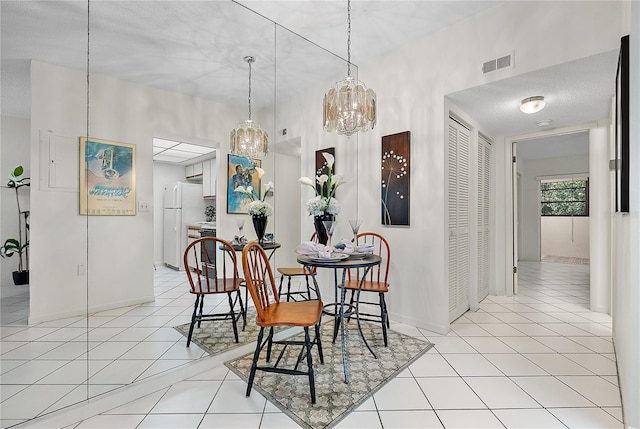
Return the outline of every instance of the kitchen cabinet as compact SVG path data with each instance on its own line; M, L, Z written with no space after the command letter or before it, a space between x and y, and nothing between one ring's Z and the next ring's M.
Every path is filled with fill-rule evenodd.
M196 225L188 225L187 245L188 245L200 238L200 234L201 230L200 226ZM188 258L188 265L191 269L195 269L196 267L195 259L190 255ZM196 254L199 255L201 251L200 249L200 245L196 245Z
M203 162L202 164L203 176L202 174L203 194L203 198L208 199L214 199L216 195L217 169L216 159L211 159Z
M203 164L201 161L200 163L190 164L192 165L187 165L185 168L185 176L187 180L194 180L201 179L203 175Z

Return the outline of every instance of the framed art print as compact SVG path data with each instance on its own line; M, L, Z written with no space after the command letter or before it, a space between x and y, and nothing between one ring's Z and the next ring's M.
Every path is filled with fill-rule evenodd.
M335 165L335 148L331 147L333 148L328 148L315 151L315 173L316 177L320 176L324 174L328 174L328 167L327 162L322 153L325 152L331 154L334 158L334 164L332 168L332 174L336 174ZM325 195L328 184L321 185L316 183L317 192L322 195ZM315 181L315 178L312 179Z
M135 190L136 176L135 171L136 145L92 138L80 137L80 215L136 215L136 194Z
M252 159L230 154L228 156L228 169L227 173L228 177L227 188L227 213L234 214L244 214L248 213L248 206L251 200L248 196L240 192L234 192L238 186L248 187L252 187L255 200L260 198L261 180L255 167L261 167L261 159Z

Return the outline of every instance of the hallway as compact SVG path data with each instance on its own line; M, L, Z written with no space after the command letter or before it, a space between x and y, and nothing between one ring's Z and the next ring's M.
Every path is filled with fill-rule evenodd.
M385 386L339 424L338 428L402 428L411 427L480 428L580 428L584 427L623 428L614 350L611 337L611 317L589 311L589 266L557 263L520 263L520 293L514 297L489 296L481 303L479 312L468 312L457 320L448 334L443 336L392 322L392 328L407 334L424 337L435 343L435 347ZM148 394L144 397L69 426L73 428L155 428L162 427L201 428L218 427L273 428L298 427L292 420L255 391L249 399L244 396L245 383L221 365L188 379ZM3 406L6 399L4 393L14 387L3 385ZM73 422L73 409L69 410L67 420Z

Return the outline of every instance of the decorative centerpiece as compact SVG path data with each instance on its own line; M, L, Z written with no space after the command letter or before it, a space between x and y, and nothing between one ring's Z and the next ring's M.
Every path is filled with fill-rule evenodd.
M328 241L328 235L325 227L322 221L335 221L335 216L340 212L340 204L334 196L336 190L344 181L341 175L332 175L333 166L335 161L334 156L324 151L322 154L327 162L328 174L316 176L315 181L307 177L300 177L299 182L304 185L307 185L313 188L315 193L314 197L307 201L306 208L310 216L314 216L314 224L318 240L322 244L326 245Z
M265 201L266 196L274 189L273 182L269 181L267 184L263 185L263 194L260 199L259 194L257 200L252 186L238 186L234 191L246 195L251 201L248 206L248 213L251 217L258 240L258 242L262 245L264 241L264 237L269 216L273 215L273 209L271 205ZM256 167L257 172L260 179L264 174L264 170L260 167Z

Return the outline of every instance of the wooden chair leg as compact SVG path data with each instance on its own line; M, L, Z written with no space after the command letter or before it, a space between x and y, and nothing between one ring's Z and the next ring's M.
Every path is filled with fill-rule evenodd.
M243 324L242 331L245 331L246 326L247 314L247 310L243 301L241 297L241 293L239 289L238 288L237 295L237 299L239 300L241 313L243 320Z
M282 294L282 287L285 275L281 275L280 283L278 289L278 296L280 297Z
M230 308L230 315L232 320L232 324L234 333L235 343L239 343L238 331L237 327L237 323L235 315L233 297L232 299L231 293L227 293L228 297L228 300Z
M321 336L320 327L320 323L319 323L315 325L315 333L316 337L315 340L318 350L319 357L321 365L322 364L324 364L324 360L322 347Z
M290 276L288 276L287 289L287 302L291 301L291 281L292 277Z
M386 300L383 295L384 308L385 312L385 316L387 327L390 328L390 322L388 314L388 309L386 304Z
M383 333L384 345L386 348L388 344L387 333L387 318L386 305L384 295L385 294L381 293L379 294L380 304L379 302L380 307L381 323Z
M264 330L262 327L259 332L256 347L254 354L249 376L247 388L246 392L246 396L249 397L252 389L252 385L254 380L261 348L262 341Z
M198 324L198 328L202 327L201 326L201 321L203 313L203 307L204 299L204 295L199 295L200 299L199 312Z
M199 295L196 295L196 299L194 304L194 308L190 325L186 346L189 347L191 340L196 320L197 315L197 311L200 297Z
M311 344L309 332L309 328L304 326L305 338L305 344L307 352L307 356L308 372L310 388L311 398L311 403L314 404L316 403L315 387L313 366L311 352Z
M274 330L272 326L269 331L268 337L267 352L266 361L270 363L271 357L272 346L273 340L273 336Z

